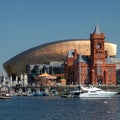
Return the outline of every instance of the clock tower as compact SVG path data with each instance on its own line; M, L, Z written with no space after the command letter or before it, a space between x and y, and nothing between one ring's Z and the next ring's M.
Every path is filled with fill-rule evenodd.
M91 66L90 64L91 69L90 73L91 83L93 84L97 84L98 80L102 79L101 80L102 82L103 77L104 77L102 73L102 67L100 66L104 66L105 62L105 57L104 42L105 37L104 33L101 33L99 28L98 24L97 24L93 33L91 35L90 33L90 37L91 53Z

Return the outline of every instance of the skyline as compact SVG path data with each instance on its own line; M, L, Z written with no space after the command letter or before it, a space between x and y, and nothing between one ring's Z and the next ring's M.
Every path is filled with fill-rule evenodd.
M15 0L8 1L10 0L6 0L4 1L0 1L0 33L1 45L0 49L1 53L0 61L1 71L4 71L2 67L2 64L6 62L8 60L20 53L36 46L51 42L67 39L89 39L89 35L93 32L95 27L97 23L98 22L100 29L101 32L105 33L106 38L105 40L109 42L111 42L117 44L117 58L120 58L120 52L119 54L120 48L119 49L120 44L119 39L120 23L119 25L120 18L120 14L117 14L120 10L119 6L120 2L119 0L116 0L116 2L113 2L113 0L109 0L109 2L102 0L101 1L97 0L75 0L77 1L69 0L63 0L59 1L53 0L49 1L49 0L42 1L42 0L23 0L19 1Z

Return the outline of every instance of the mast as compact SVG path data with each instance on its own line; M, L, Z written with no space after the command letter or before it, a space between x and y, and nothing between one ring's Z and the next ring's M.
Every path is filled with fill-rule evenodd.
M78 73L78 83L80 86L81 82L80 80L82 79L80 79L81 75L81 71L80 64L81 60L80 62L80 44L79 46L79 59L78 57L79 61L78 59L79 64Z

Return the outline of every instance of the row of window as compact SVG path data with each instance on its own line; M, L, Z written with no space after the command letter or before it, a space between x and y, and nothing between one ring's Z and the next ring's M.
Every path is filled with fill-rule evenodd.
M84 67L82 69L82 66L79 70L80 74L89 74L90 70L90 68ZM103 74L104 73L104 69L101 68L103 67L96 67L95 72L96 70L96 74ZM116 70L115 71L114 67L108 67L107 71L109 75L110 74L114 74Z

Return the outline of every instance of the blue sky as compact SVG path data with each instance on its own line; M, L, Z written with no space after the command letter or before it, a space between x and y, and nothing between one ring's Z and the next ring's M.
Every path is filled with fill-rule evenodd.
M120 0L0 0L0 71L3 71L2 64L11 58L20 53L26 50L39 45L50 42L59 40L68 39L89 39L89 36L93 31L97 22L98 21L101 32L104 32L106 36L106 41L115 43L118 47L117 52L117 57L120 58L120 52L119 54L120 48L120 12L119 14L120 8Z

